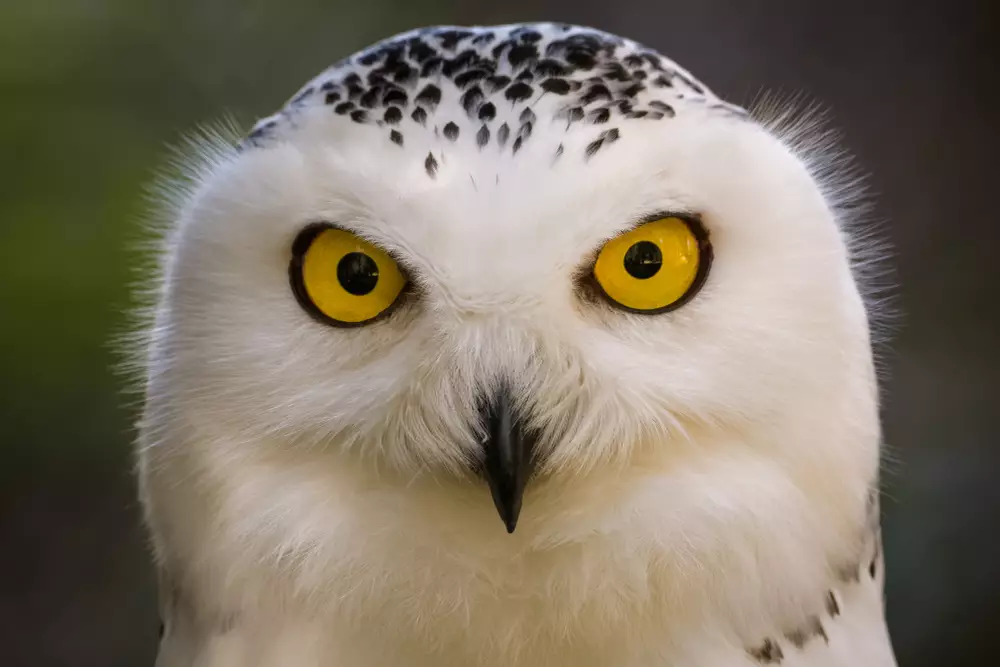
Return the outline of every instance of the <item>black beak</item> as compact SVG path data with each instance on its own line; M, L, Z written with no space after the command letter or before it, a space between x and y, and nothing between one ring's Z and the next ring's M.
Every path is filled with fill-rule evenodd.
M484 402L480 412L486 437L483 443L485 454L483 469L497 510L509 533L514 532L519 516L525 484L531 472L533 437L525 431L514 409L509 390L501 388L491 399Z

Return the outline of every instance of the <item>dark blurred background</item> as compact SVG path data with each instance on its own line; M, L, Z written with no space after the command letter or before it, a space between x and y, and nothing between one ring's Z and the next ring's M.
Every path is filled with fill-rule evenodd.
M998 217L998 25L987 2L681 0L510 0L480 4L443 0L296 0L2 0L0 6L0 517L0 666L140 667L153 664L157 631L153 574L148 563L130 469L131 407L110 367L116 359L109 341L125 328L133 243L145 210L144 189L167 156L165 147L198 124L229 113L245 126L275 109L305 81L339 58L390 33L432 23L490 23L543 19L583 23L624 34L666 52L731 101L746 103L762 89L805 93L829 106L849 148L870 173L878 217L896 249L897 306L904 318L886 359L885 428L894 461L885 477L885 545L888 558L888 617L901 666L1000 664L988 644L1000 630L1000 457L995 386L1000 338L1000 271Z

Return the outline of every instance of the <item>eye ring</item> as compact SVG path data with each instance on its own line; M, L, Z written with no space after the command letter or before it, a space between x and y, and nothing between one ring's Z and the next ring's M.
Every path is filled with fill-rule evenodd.
M604 244L598 251L589 275L589 281L605 301L617 309L640 315L658 315L675 310L688 303L704 286L714 259L714 252L706 229L697 214L661 212L645 216L634 227ZM638 308L627 305L612 296L597 276L597 265L606 247L617 239L621 239L651 223L669 219L676 219L682 222L693 236L697 249L698 265L694 275L686 289L679 297L661 307L651 308ZM629 251L646 242L638 241L629 247ZM634 278L641 279L649 276L633 274Z
M402 266L387 252L359 238L358 242L370 248L372 254L376 254L382 259L382 263L365 253L350 252L341 257L329 270L341 280L344 262L348 255L361 255L368 261L362 265L390 264L381 267L398 273L397 281L402 283L394 293L391 302L372 316L355 321L333 317L319 306L311 294L307 285L306 274L307 254L321 235L331 230L354 236L353 232L327 222L315 222L307 225L298 233L292 244L288 272L289 281L292 293L300 307L315 320L326 325L342 328L354 328L368 325L385 318L391 314L403 299L404 295L408 290L410 282ZM369 276L362 276L368 283L362 291L354 291L341 283L340 288L349 298L351 295L363 297L372 292L379 279L376 273L375 281L371 281Z

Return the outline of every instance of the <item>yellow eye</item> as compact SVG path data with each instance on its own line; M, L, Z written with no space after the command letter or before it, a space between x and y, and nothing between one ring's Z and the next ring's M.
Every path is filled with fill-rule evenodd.
M322 321L339 326L356 326L368 323L386 312L397 300L407 281L395 261L384 251L349 232L323 225L316 225L305 229L296 239L289 271L293 291L300 304L311 314Z
M608 242L600 251L593 270L596 281L606 296L616 304L630 311L645 313L660 313L680 306L694 294L704 281L711 259L711 248L703 229L694 221L687 221L677 217L664 217L644 224Z

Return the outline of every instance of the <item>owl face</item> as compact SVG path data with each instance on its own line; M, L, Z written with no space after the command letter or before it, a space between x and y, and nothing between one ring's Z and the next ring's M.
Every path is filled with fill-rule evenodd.
M376 109L365 107L349 82L387 61L363 53L306 87L317 100L310 106L300 94L285 115L265 121L241 150L218 148L204 161L195 187L182 203L169 247L165 285L152 347L150 395L169 385L169 404L198 429L244 441L246 447L350 457L408 473L489 478L498 508L529 485L644 462L672 466L740 451L790 467L824 460L809 443L809 434L826 429L874 429L873 382L865 309L851 273L846 241L827 198L801 157L754 119L715 104L709 93L671 86L669 101L642 90L623 112L618 96L634 79L596 82L594 72L628 68L623 51L640 47L619 40L592 69L533 76L528 103L507 94L520 71L509 57L470 84L454 81L470 64L435 82L441 95L435 105L417 103L428 77L400 83L407 100L381 101L396 88L379 89ZM511 78L507 87L463 103L471 86L491 75ZM673 113L652 119L628 115L668 105ZM354 95L360 120L337 110ZM583 100L600 84L611 99ZM559 34L523 43L542 48Z

